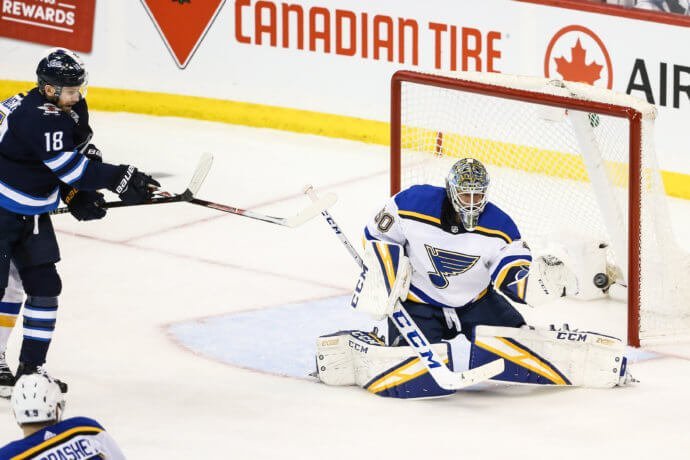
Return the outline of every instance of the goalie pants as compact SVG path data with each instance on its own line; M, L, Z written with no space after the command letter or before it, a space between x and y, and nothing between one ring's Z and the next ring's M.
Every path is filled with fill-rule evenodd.
M58 304L57 300L62 287L60 278L54 265L61 259L55 233L49 215L30 216L22 215L0 208L0 292L3 296L8 285L11 261L15 264L27 296L24 312L24 338L20 355L20 361L32 365L42 365L45 360L54 328Z
M460 322L460 330L456 324L448 324L447 317L442 307L408 301L403 302L404 306L431 344L443 341L452 339L461 333L471 342L474 338L474 328L479 325L500 326L518 328L526 324L521 314L502 296L490 288L487 294L479 300L463 307L453 308ZM408 345L394 324L388 319L388 343L392 346L404 346Z

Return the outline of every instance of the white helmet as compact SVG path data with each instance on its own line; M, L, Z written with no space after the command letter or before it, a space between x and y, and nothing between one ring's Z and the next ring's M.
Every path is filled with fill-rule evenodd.
M17 423L20 425L31 423L52 422L57 422L61 420L65 404L64 397L58 384L49 377L41 373L22 375L15 383L11 398L11 404Z

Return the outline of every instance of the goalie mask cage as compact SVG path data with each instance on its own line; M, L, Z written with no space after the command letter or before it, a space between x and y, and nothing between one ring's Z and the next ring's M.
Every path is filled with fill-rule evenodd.
M524 240L529 243L575 237L607 242L609 266L617 267L619 283L628 285L628 344L636 346L661 339L665 341L690 333L689 288L683 281L690 267L687 255L676 245L670 224L665 192L653 145L653 129L656 112L653 106L630 96L583 84L538 78L497 74L461 73L433 75L400 70L391 79L391 194L414 184L430 183L442 186L452 163L463 157L477 158L486 165L490 175L489 199L507 212L516 222Z

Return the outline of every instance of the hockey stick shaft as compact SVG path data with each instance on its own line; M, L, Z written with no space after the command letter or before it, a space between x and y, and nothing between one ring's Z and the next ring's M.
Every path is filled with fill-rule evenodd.
M428 340L404 307L401 301L397 299L394 310L389 314L389 318L406 340L439 386L447 390L455 390L479 383L504 372L504 360L500 359L464 372L454 372L444 365L440 356L436 353ZM339 227L329 212L324 210L321 213L333 231L350 253L364 274L367 269L362 258ZM311 186L310 186L304 190L311 200L319 199Z
M156 197L146 201L138 203L128 203L120 201L113 201L104 203L100 207L106 209L137 206L160 204L188 201L192 198L191 192L187 189L183 193L170 196L166 196ZM70 212L69 207L62 207L48 213L54 215L68 213Z
M100 207L108 209L114 208L170 203L190 201L198 191L206 177L210 169L214 157L210 153L205 153L201 157L190 182L186 190L179 194L171 194L168 192L158 192L165 196L158 196L146 201L138 203L128 203L120 201L112 201L104 203ZM62 214L70 212L69 207L65 206L51 211L49 214L53 215Z
M329 194L317 199L312 205L302 210L297 214L291 217L278 217L262 214L257 212L195 198L189 200L189 203L209 208L228 213L287 227L293 228L303 224L314 217L337 201L337 197L333 194Z

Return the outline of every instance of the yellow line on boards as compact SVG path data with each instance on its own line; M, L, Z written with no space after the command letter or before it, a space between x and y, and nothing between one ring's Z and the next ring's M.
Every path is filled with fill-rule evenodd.
M381 145L389 145L389 124L385 122L303 110L193 96L95 87L90 87L88 94L89 107L93 110L136 113L160 116L171 116L282 130L306 134L311 134ZM671 196L690 199L690 175L676 172L661 171L666 193ZM531 153L529 147L519 146L474 138L474 143L491 144L513 154L504 157L511 159L510 164L499 165L530 170L530 162L521 162L525 155ZM35 84L27 81L0 80L0 101L17 93L30 90ZM574 161L570 155L545 150L537 153L553 160L540 164L553 165ZM581 180L583 175L580 167L569 169L577 175L568 179ZM554 170L538 171L549 175L560 175ZM446 137L452 136L461 141L462 137L448 133ZM462 153L462 148L458 148L456 154Z
M195 119L258 127L277 129L301 133L353 140L374 144L389 145L389 123L344 116L301 110L193 96L95 87L89 87L87 96L90 110L136 113L159 116L169 116ZM0 80L0 101L19 92L30 90L35 84L30 82Z

